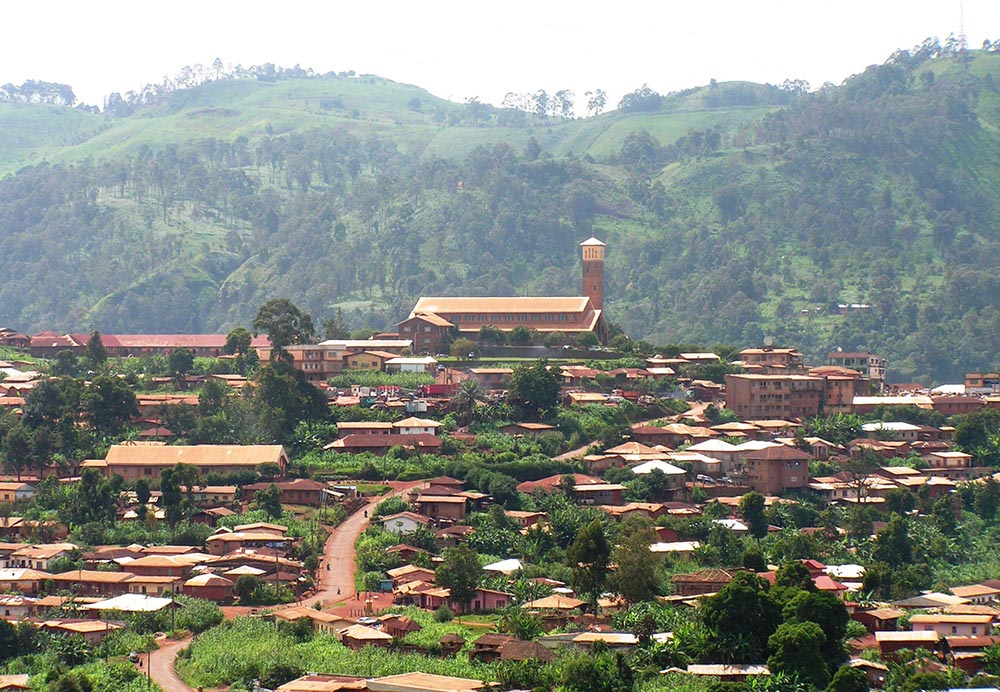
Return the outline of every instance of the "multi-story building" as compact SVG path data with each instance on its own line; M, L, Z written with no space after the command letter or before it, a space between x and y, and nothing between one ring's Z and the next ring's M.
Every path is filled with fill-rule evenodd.
M828 365L844 367L860 372L863 378L872 384L872 389L880 391L885 382L886 374L886 359L871 352L851 352L837 351L828 353Z
M805 488L808 484L810 455L794 447L783 445L779 445L748 454L745 459L747 484L758 492L767 495L773 495L791 489Z
M828 413L849 412L854 397L856 380L836 373L819 373L815 375L777 374L726 374L726 407L735 412L743 419L802 419Z
M765 347L763 348L750 348L740 351L739 359L748 369L775 370L794 370L802 368L802 354L795 348L781 348Z

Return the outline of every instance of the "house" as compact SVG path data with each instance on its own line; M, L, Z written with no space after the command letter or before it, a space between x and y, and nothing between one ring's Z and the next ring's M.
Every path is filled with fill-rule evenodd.
M530 494L536 491L545 492L552 492L561 491L565 486L567 477L572 480L573 485L594 484L598 484L602 482L600 478L575 473L573 474L559 474L532 481L526 481L521 483L516 486L517 491L526 494Z
M371 370L382 371L386 362L391 359L397 357L397 354L381 351L366 350L358 352L348 353L342 357L343 371Z
M689 675L718 677L722 682L742 682L751 677L769 676L770 672L767 666L762 664L688 664L686 671Z
M716 593L733 579L734 572L717 569L706 569L693 573L676 575L672 577L675 593L680 596L697 596L707 594Z
M959 597L967 599L973 604L978 605L988 605L996 602L998 595L1000 595L1000 590L983 584L976 584L974 585L951 587L951 593Z
M85 570L75 570L53 575L49 577L54 583L57 589L70 591L79 596L112 596L124 594L130 592L127 583L134 575L124 572L112 572Z
M856 620L866 627L870 632L881 631L897 631L897 620L906 614L904 610L883 607L865 611L857 611L853 614L852 619Z
M746 366L768 368L774 368L786 370L800 368L802 367L802 354L793 348L780 348L767 347L763 348L751 348L743 349L739 354L739 361Z
M429 569L413 565L405 565L401 567L388 570L387 574L393 581L394 585L398 585L415 581L422 581L428 583L433 583L435 576L434 570Z
M148 555L126 562L122 567L123 571L140 576L167 576L175 578L188 578L194 566L207 560L206 556L198 555Z
M0 692L13 692L21 690L30 690L29 679L29 674L10 674L6 675L0 675Z
M503 426L499 429L502 433L515 436L523 436L534 437L557 430L555 426L542 423L525 423L514 423Z
M194 502L200 506L206 505L215 507L225 505L231 505L236 501L238 494L238 488L234 485L207 485L205 486L195 486L190 491ZM187 494L188 488L181 486L181 492Z
M7 559L8 566L14 568L27 568L42 571L48 571L50 562L61 557L67 557L71 551L77 550L77 545L70 543L53 543L55 544L25 545L12 551Z
M823 378L803 375L729 374L725 376L726 384L726 406L743 419L762 418L802 419L820 415L825 398L825 382Z
M766 495L773 495L791 489L804 488L808 485L809 473L808 462L812 459L809 455L793 447L779 445L748 454L745 459L747 483L755 490Z
M624 492L628 489L623 484L597 483L595 484L579 484L573 486L573 493L576 500L582 504L601 505L620 505L624 503Z
M492 611L504 608L512 602L513 596L505 592L478 587L470 604L470 610L474 612ZM459 612L463 604L455 603L450 601L450 590L445 588L435 588L419 594L420 607L429 610L435 610L444 605L449 605L455 612Z
M212 601L217 603L230 601L232 598L233 588L236 582L225 577L211 573L203 573L186 580L181 587L181 592L186 595Z
M14 503L23 501L31 498L35 493L35 487L27 483L18 481L11 482L0 482L0 502L9 503Z
M259 473L262 467L275 469L281 478L285 475L289 457L281 445L133 445L123 444L111 446L104 460L85 461L80 468L96 468L109 477L116 474L128 481L157 478L163 470L181 463L195 467L201 475L214 474Z
M367 690L367 680L363 677L340 675L316 674L310 673L285 683L276 688L274 692L338 692L342 690Z
M909 620L911 628L914 632L934 632L943 636L976 636L990 634L995 616L986 614L982 615L970 614L966 615L946 614L916 614L910 616Z
M315 507L322 507L329 498L327 492L328 486L324 483L306 478L299 478L294 480L274 482L280 493L280 501L282 505L297 505ZM244 502L253 501L256 492L266 490L273 484L269 482L260 482L243 486L241 495Z
M386 360L384 366L386 372L431 373L435 372L437 367L438 361L431 356L415 357L407 357L399 356L394 358Z
M372 692L475 692L484 688L489 684L479 680L468 679L418 672L411 672L377 678L368 680L367 687Z
M467 497L460 495L422 495L417 497L413 504L419 513L438 522L456 522L464 519L466 513Z
M273 616L276 622L295 622L300 620L307 619L312 623L313 631L319 634L325 634L339 637L341 631L357 623L346 618L327 612L319 611L314 608L298 605L293 605L273 611Z
M343 644L347 647L353 650L359 650L367 646L383 647L387 647L393 642L393 637L374 628L358 624L353 624L339 631L339 636Z
M522 604L522 609L533 611L556 611L563 612L581 609L587 605L585 601L558 594L555 594L541 598Z
M365 435L387 435L393 433L394 430L392 422L370 421L341 421L336 424L338 433L342 438L352 434Z
M324 450L347 453L359 453L370 452L374 454L383 455L390 449L394 447L404 447L435 454L442 444L441 439L432 434L409 434L391 433L383 435L370 435L350 434L325 446Z
M482 389L502 389L513 373L513 368L497 367L475 367L465 370L472 380L477 381Z
M15 592L27 595L35 595L40 592L45 581L51 577L51 573L25 568L5 568L0 570L0 593L11 593Z
M156 355L169 356L172 351L178 348L186 348L196 357L219 357L225 354L226 334L120 334L101 334L101 341L110 357L147 356ZM89 334L66 334L60 335L48 330L32 336L30 340L30 351L33 358L52 358L60 351L66 350L82 356L90 339ZM267 336L263 335L251 339L251 348L260 349L268 344Z
M224 556L235 552L259 549L270 549L284 554L293 539L272 531L247 529L242 531L237 526L237 530L219 529L207 538L205 542L208 553L215 556Z
M168 576L153 576L133 575L126 583L128 589L128 593L158 597L176 592L183 582L183 578Z
M379 521L382 525L384 530L401 535L407 535L416 531L419 526L428 526L432 520L429 517L407 511L380 518Z
M413 417L410 417L393 423L392 422L393 430L402 435L429 435L436 436L442 424L438 421Z
M933 652L939 648L942 638L938 632L931 630L926 631L875 631L876 642L883 660L896 660L896 653L903 649L914 650L918 648L928 650Z
M52 619L39 623L39 629L53 634L73 634L78 635L91 645L97 645L106 636L112 632L122 629L123 625L101 620L79 619Z

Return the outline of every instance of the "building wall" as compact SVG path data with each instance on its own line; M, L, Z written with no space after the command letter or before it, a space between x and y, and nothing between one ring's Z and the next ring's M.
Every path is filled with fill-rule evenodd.
M803 460L759 459L747 459L747 482L755 490L763 494L775 494L789 489L806 487L808 482L808 464Z

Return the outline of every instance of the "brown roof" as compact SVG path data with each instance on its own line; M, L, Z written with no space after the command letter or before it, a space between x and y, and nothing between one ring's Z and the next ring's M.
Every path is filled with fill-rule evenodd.
M413 434L391 433L380 435L356 434L348 435L325 446L326 450L352 448L377 448L397 446L427 448L437 448L441 446L441 439L431 434L425 433Z
M198 466L215 465L221 466L242 465L258 465L268 463L278 463L285 454L282 445L207 445L149 446L113 445L107 453L106 460L109 464L136 466L172 466L178 463L185 463Z
M421 297L411 312L411 316L429 313L462 313L466 312L479 314L516 312L521 313L579 312L586 311L590 301L589 297Z
M92 570L74 570L50 576L53 581L61 582L84 583L107 583L114 584L123 582L128 580L136 575L124 572L111 572Z
M746 460L774 460L795 461L800 460L807 461L812 459L812 456L796 448L784 445L773 447L769 447L758 451L752 452L746 455Z
M671 580L675 583L682 582L698 582L709 583L728 584L733 578L733 574L727 570L709 569L705 569L694 573L674 575Z
M555 655L552 651L535 641L528 641L514 640L506 643L500 646L500 656L502 660L520 661L535 660L545 662L553 661Z

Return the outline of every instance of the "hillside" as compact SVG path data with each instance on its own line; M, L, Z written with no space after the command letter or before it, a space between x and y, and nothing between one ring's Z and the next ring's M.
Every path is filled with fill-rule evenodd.
M123 118L35 104L0 103L0 171L19 172L0 181L0 250L7 261L7 280L0 288L0 321L24 330L100 328L105 331L216 330L247 323L267 298L286 294L320 321L340 306L352 327L395 325L421 293L488 295L578 293L577 241L594 233L608 241L608 316L634 337L658 343L759 343L766 334L819 358L834 347L875 349L887 356L895 379L955 380L965 370L1000 366L998 187L1000 183L1000 55L972 51L966 63L956 56L904 51L835 87L804 95L762 85L724 82L668 95L648 106L569 121L438 99L421 89L370 76L220 81L173 92ZM830 308L839 302L870 305L842 314Z

